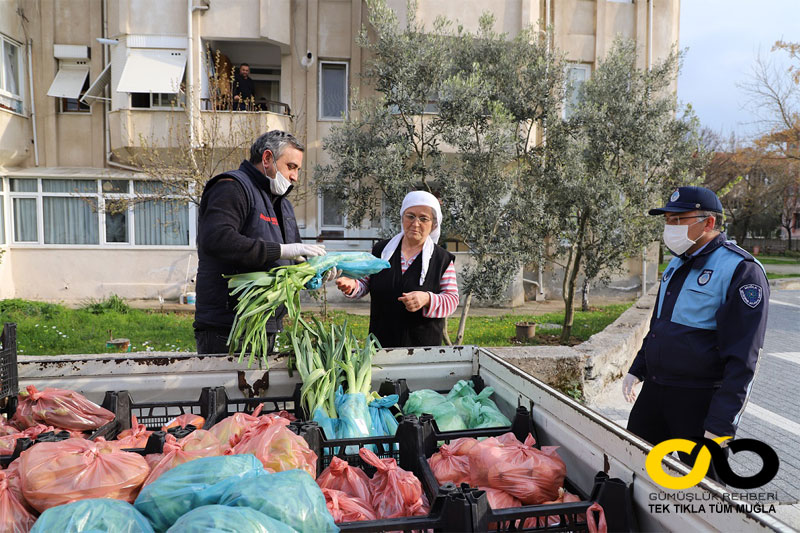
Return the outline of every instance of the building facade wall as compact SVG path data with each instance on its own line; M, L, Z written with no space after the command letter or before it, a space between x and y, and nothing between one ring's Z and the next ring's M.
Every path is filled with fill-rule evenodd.
M258 117L259 127L291 129L306 145L303 180L295 207L303 236L313 240L320 234L321 202L310 184L315 164L327 161L322 142L340 119L319 117L320 61L346 63L349 88L348 105L356 89L361 95L371 92L360 76L368 59L355 42L356 35L369 20L365 0L193 0L191 16L188 0L9 0L0 3L0 33L22 44L31 38L39 165L45 178L49 168L76 167L95 170L98 178L111 168L106 158L109 151L124 155L140 145L140 134L169 146L175 137L170 130L188 122L190 106L197 124L206 119L203 108L206 46L212 43L231 52L231 62L258 61L280 71L279 99L290 107L291 115L264 112ZM440 0L418 2L416 16L425 28L432 28L437 17L446 16L469 31L477 30L481 14L488 10L495 16L495 30L514 36L524 27L544 22L553 29L553 45L564 52L568 60L594 69L617 35L636 39L640 52L640 67L664 57L678 40L679 0L652 1L563 0ZM2 197L5 204L5 254L0 265L0 297L63 299L99 298L112 292L128 298L177 297L188 256L195 254L193 241L184 247L152 249L94 247L57 248L10 245L10 195L6 189ZM192 39L188 44L185 85L189 106L178 110L132 109L130 94L116 91L132 46L144 39L164 39L186 50L190 18ZM88 113L59 113L57 99L46 95L60 67L53 50L57 44L86 46L90 50L89 79L92 83L110 62L109 105L97 100ZM32 123L25 71L25 113L17 114L0 110L0 169L34 168ZM367 249L371 242L357 240L327 243L329 249ZM347 238L375 236L375 229L341 229ZM406 0L388 0L402 24L406 17ZM309 50L315 59L309 67L301 62ZM102 36L119 41L111 46L97 41ZM24 28L16 8L21 8L29 22ZM197 143L210 142L198 127ZM637 261L632 261L630 275L635 276ZM58 273L53 272L52 264L59 263Z

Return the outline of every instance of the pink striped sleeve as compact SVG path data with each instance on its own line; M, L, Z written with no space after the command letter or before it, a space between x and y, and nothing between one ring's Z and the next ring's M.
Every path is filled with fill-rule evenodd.
M358 285L357 289L350 294L345 294L346 297L354 299L361 298L369 292L369 282L370 276L365 276L367 277L361 279L357 279L356 281Z
M441 279L440 284L440 293L435 293L429 292L431 298L431 302L427 309L423 309L423 316L430 318L445 318L451 315L456 309L459 302L459 295L454 264L455 263L451 262Z

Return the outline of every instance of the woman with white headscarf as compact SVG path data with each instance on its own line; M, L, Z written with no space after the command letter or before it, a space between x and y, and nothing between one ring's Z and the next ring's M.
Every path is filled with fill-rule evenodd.
M336 280L338 288L349 298L359 298L371 292L370 332L375 334L383 347L418 346L438 346L442 343L445 319L455 311L459 300L453 255L437 244L441 231L441 207L436 197L426 191L415 191L406 195L401 206L401 231L391 239L379 241L372 250L373 255L389 261L392 267L359 280L342 277Z

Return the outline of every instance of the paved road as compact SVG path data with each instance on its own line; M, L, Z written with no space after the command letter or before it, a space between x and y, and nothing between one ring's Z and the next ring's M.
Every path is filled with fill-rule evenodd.
M773 290L771 294L767 333L760 363L749 401L739 426L737 437L749 437L764 441L776 450L781 461L781 467L777 476L766 488L770 490L777 490L781 501L788 503L797 503L800 498L800 392L798 388L800 384L800 290ZM737 454L731 462L734 470L742 473L760 469L761 460L751 454Z

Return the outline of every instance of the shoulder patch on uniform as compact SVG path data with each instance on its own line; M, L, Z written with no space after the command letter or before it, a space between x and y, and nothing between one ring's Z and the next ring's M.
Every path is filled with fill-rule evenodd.
M754 257L751 254L734 243L730 241L723 241L722 246L731 251L743 257L747 260L753 261Z
M662 279L663 281L667 281L671 276L674 270L671 266L664 271L662 275Z
M698 285L702 286L707 284L710 280L713 273L713 270L709 269L706 269L702 271L702 273L698 276L697 281Z
M754 284L747 284L740 287L739 290L740 295L745 304L752 308L756 308L761 303L763 296L763 290L761 286Z

